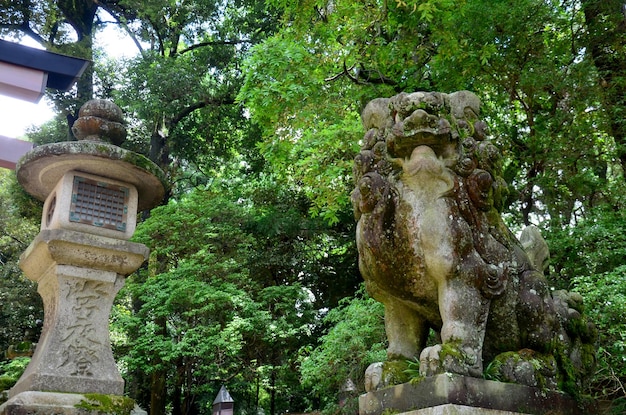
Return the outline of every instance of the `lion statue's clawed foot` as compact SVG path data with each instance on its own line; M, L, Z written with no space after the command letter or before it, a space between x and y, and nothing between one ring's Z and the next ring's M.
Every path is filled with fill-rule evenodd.
M394 359L383 362L377 362L370 365L365 372L365 390L368 392L378 390L390 386L410 381L412 377L411 377L409 368L410 362L404 359L392 360Z
M448 343L446 344L438 344L430 347L426 347L420 354L420 374L423 376L431 376L444 373L452 373L477 377L482 377L482 357L477 356L474 350L461 348L457 343Z

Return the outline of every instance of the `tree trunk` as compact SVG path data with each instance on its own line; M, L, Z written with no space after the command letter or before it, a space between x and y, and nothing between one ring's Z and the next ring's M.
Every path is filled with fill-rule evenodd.
M75 30L77 37L77 42L71 45L71 50L67 47L63 48L60 52L79 57L84 59L93 60L93 42L94 22L97 11L99 7L96 1L89 0L58 0L57 5L62 12L66 22ZM73 125L78 116L78 111L84 103L93 98L93 65L89 65L83 74L78 80L76 84L76 98L75 107L72 112L67 114L68 128L68 135L70 139L75 139L71 130Z
M165 373L161 370L156 370L151 376L151 384L150 415L165 415L165 408L166 404L165 400L166 390Z
M165 415L166 401L166 372L163 368L153 371L151 376L150 407L150 415ZM157 335L166 335L166 323L165 318L158 318L155 322L159 328L159 333ZM161 367L164 365L157 356L154 362L156 367Z
M269 387L270 393L270 415L275 415L276 413L276 370L277 369L273 368L270 375L270 389Z
M176 377L174 381L174 389L172 395L172 415L182 415L184 414L182 402L182 391L184 380L184 374L183 363L182 358L178 358L175 363L176 371Z
M255 405L256 411L255 413L259 414L259 406L260 386L260 380L257 372L256 378L256 382L255 401Z
M582 2L587 28L587 47L597 69L602 93L602 103L609 118L609 129L608 133L612 135L617 145L619 158L623 168L626 166L626 79L624 75L626 71L626 6L623 0L586 0Z

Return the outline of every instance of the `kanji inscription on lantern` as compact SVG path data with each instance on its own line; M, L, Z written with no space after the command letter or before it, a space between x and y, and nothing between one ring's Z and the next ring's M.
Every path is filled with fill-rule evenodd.
M74 179L70 209L70 221L111 229L118 230L124 232L126 228L128 209L129 189L125 187L102 182L75 175Z

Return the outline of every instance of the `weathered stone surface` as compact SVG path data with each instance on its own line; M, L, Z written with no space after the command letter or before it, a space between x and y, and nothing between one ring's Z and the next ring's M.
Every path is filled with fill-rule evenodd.
M86 233L60 229L42 230L20 257L20 267L28 278L34 281L38 281L52 264L62 265L70 265L104 271L109 271L126 276L133 272L148 258L149 250L145 245Z
M52 265L39 280L38 290L44 302L44 328L35 352L26 370L15 386L10 391L10 397L25 391L45 391L123 395L124 383L117 369L111 350L108 328L108 320L112 304L115 296L124 283L124 277L113 272L92 270L68 265Z
M549 261L550 257L549 248L542 236L539 229L535 225L531 225L524 228L520 236L520 242L528 256L530 261L534 266L538 270L545 272L549 265Z
M585 413L572 398L563 393L539 389L516 384L510 384L450 374L443 374L429 377L415 384L407 383L367 393L359 397L359 415L380 415L384 412L416 415L431 414L485 414L494 415L499 414L564 415L575 415ZM419 412L422 408L426 412Z
M124 382L120 375L112 354L109 336L108 323L111 307L115 296L124 283L124 276L136 270L148 256L148 248L141 244L72 231L54 229L42 231L22 256L20 265L28 278L38 282L38 291L42 297L44 305L44 325L40 339L32 359L25 372L10 392L11 397L26 391L45 391L123 395Z
M373 100L363 111L363 123L366 129L360 154L355 158L354 171L356 186L352 198L356 219L360 269L370 294L385 305L385 324L389 345L387 353L389 361L402 361L420 356L420 374L429 376L447 372L481 378L489 365L488 375L495 379L549 388L560 387L572 392L593 369L595 330L581 313L582 305L576 294L562 293L553 297L543 273L548 248L535 230L528 230L526 240L532 259L501 219L500 210L506 197L507 185L501 176L502 162L500 152L488 137L488 126L479 118L480 100L471 92L462 91L449 94L430 92L403 93L390 98ZM431 328L440 334L440 344L426 348L426 339ZM384 365L383 372L375 376L379 389L388 383Z
M19 394L11 398L0 407L0 415L90 415L111 414L115 412L111 411L108 412L84 408L85 403L91 403L94 401L83 394L28 391ZM135 405L135 409L130 411L128 415L145 415L146 412ZM118 400L123 399L125 400L124 404L128 404L128 398L117 397ZM113 410L120 411L117 407Z
M518 412L516 412L495 410L472 407L462 405L446 404L448 405L442 405L431 408L420 409L420 410L406 412L398 415L531 415Z
M109 178L134 185L138 192L138 210L146 210L158 205L163 199L167 186L167 182L163 173L155 164L143 156L108 143L95 141L76 141L48 144L36 147L25 155L19 162L16 169L17 179L28 193L41 200L45 200L66 172L74 170Z
M60 180L45 201L42 214L41 230L50 229L63 229L70 230L119 239L129 240L134 233L136 226L138 194L134 185L111 179L75 171L69 171Z
M45 202L41 231L20 259L20 266L28 278L38 283L38 290L43 299L45 316L43 330L33 356L23 375L9 392L10 399L0 413L35 414L81 413L64 409L67 395L41 394L36 392L88 393L96 404L89 403L87 413L102 412L100 408L121 402L125 413L131 410L123 396L124 384L112 355L108 328L109 316L114 298L124 283L124 277L133 272L147 259L149 251L144 245L128 242L134 230L137 210L151 209L162 201L167 186L163 172L151 161L140 155L101 141L105 139L119 145L125 135L121 110L114 103L94 99L81 108L74 133L85 141L57 143L37 147L24 156L17 167L17 179L27 192Z
M87 411L75 407L84 399L82 395L76 394L41 392L23 392L9 400L0 407L0 415L20 415L33 414L50 415L54 414L63 415L86 415Z
M93 99L85 103L79 110L78 118L72 127L72 131L78 140L94 140L98 141L105 139L115 145L119 145L126 139L126 129L123 123L123 114L120 108L111 101L102 99Z

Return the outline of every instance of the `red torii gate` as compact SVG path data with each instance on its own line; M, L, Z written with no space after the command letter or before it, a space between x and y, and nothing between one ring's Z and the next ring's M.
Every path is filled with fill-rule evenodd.
M0 39L0 94L36 103L40 100L47 88L67 91L77 80L88 66L89 61L33 48ZM32 143L0 135L0 167L14 170L18 160L33 147Z

